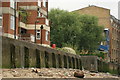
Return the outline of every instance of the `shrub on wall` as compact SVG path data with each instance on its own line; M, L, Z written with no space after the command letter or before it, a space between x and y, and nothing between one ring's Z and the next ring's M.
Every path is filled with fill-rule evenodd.
M76 51L73 49L69 47L65 47L61 48L57 48L57 50L63 51L68 53L75 54L76 54Z
M28 19L28 16L31 14L25 10L26 9L20 8L18 12L19 12L20 21L25 22L23 23L27 23Z
M97 56L103 59L106 57L104 56L106 53L101 52L99 53L95 53L83 54L79 54L82 56Z

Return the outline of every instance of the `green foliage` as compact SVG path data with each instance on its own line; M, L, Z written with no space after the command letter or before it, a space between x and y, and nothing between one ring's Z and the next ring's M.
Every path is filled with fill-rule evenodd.
M57 44L57 47L65 47L64 43L65 44L72 45L74 48L74 46L78 48L77 49L78 51L87 50L90 52L91 52L97 49L98 47L98 46L102 40L102 34L103 28L100 26L98 26L98 19L96 17L87 15L80 15L76 13L66 11L58 9L51 9L49 13L49 18L51 22L52 20L51 29L51 43L56 44Z
M64 43L63 46L66 47L73 48L71 49L75 50L76 54L79 54L80 50L79 52L78 46L69 44Z
M29 13L25 10L22 8L20 8L19 11L18 11L21 18L21 21L25 23L27 23L28 19L27 21L29 15L31 14Z
M81 18L79 19L81 23L82 21L83 26L81 26L82 29L81 34L79 38L80 39L79 44L80 44L82 45L78 47L81 48L81 50L83 50L87 51L92 52L98 48L98 46L103 39L102 33L103 31L103 27L99 26L98 25L98 19L96 17L87 15L83 15L79 17Z
M82 56L97 56L102 58L102 59L106 58L104 56L105 53L100 52L100 53L88 54L79 54Z
M75 54L76 54L76 51L73 49L69 47L65 47L61 48L57 48L57 50L63 51L68 53Z

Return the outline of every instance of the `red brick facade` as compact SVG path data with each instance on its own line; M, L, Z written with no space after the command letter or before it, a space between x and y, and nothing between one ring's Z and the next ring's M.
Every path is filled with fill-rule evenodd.
M40 22L36 23L36 37L37 36L41 38L39 39L36 38L36 43L39 44L50 45L50 31L49 20L47 19L48 17L48 2L45 0L47 2L44 2L45 6L43 6L43 4L42 0L39 1L42 1L38 4L38 2L16 2L16 8L11 8L11 2L2 2L2 6L3 12L2 16L3 18L3 36L5 36L9 37L18 39L23 40L27 40L31 42L35 42L35 22L38 21ZM19 9L23 9L28 13L26 19L27 17L27 21L26 22L22 21L23 16L20 13L20 11L23 12ZM16 22L16 27L15 24L13 25L14 29L11 29L12 22L11 21L12 17L10 16L14 16L14 17L16 20L16 21L13 19L14 22L12 23ZM41 30L40 26L43 26L43 29ZM16 13L16 19L15 17L15 11ZM40 14L38 17L38 13ZM38 30L39 33L37 33ZM40 3L40 6L37 5L39 5ZM42 42L41 40L42 37ZM42 36L41 34L42 32Z

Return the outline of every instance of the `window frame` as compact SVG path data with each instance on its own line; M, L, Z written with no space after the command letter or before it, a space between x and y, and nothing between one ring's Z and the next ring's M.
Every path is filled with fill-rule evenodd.
M49 24L49 20L47 18L45 22L48 27Z
M15 1L14 0L10 0L10 7L14 9L15 7L15 3L14 5Z
M1 24L0 27L2 27L3 23L3 17L4 16L0 15Z
M41 0L38 0L38 6L41 7Z
M49 41L49 31L46 31L45 38L46 41Z
M43 0L43 7L46 7L46 0Z
M38 15L36 16L41 17L41 13L42 12L38 11Z
M40 40L41 38L41 30L36 30L36 39ZM40 36L38 38L38 32Z
M11 15L10 18L10 29L15 30L15 16Z

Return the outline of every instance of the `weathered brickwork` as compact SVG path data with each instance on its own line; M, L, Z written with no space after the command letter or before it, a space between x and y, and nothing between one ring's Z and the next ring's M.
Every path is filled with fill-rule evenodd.
M120 54L120 21L113 16L111 17L111 21L112 25L111 23L112 27L112 34L110 35L112 35L111 39L112 37L111 44L112 44L111 47L112 51L111 49L111 55L110 53L111 57L111 61L114 62L119 63L120 65L120 56L119 58Z
M80 14L84 14L83 15L85 14L94 16L98 17L99 21L98 20L98 24L105 27L106 28L110 28L111 27L110 18L111 17L110 14L110 10L108 9L103 8L95 6L91 6L87 7L77 10L74 11Z

